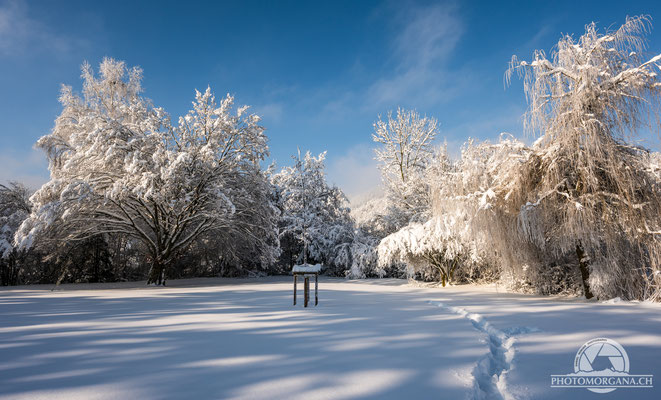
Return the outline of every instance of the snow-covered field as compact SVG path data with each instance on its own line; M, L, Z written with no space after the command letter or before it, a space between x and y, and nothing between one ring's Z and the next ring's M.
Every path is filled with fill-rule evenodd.
M608 337L620 343L628 352L631 374L652 374L661 379L661 306L654 304L617 302L609 303L508 294L495 287L418 288L396 279L351 281L323 278L320 282L320 306L303 309L301 295L297 306L292 306L291 278L277 277L250 280L208 279L170 281L167 288L146 287L134 284L62 286L62 290L51 292L48 285L0 290L0 398L40 399L206 399L463 399L470 398L591 399L661 399L660 382L652 389L620 389L608 394L596 394L583 389L550 389L550 375L573 373L574 356L581 345L594 337ZM501 377L489 378L493 371Z

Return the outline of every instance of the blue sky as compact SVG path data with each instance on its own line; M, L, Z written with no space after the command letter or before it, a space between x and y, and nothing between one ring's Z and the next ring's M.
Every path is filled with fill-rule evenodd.
M80 64L85 60L96 66L105 55L144 68L144 94L175 117L188 111L195 90L210 87L219 97L228 92L234 94L239 104L249 104L262 118L270 139L271 157L280 165L288 164L297 147L317 153L326 149L329 178L354 198L379 186L379 177L372 158L371 126L377 118L400 105L439 119L441 137L455 153L468 137L496 139L502 131L523 137L521 118L526 106L520 81L505 90L502 76L513 53L528 60L535 48L549 51L563 33L582 34L585 24L595 20L602 28L619 26L627 15L650 14L655 22L661 21L661 2L626 1L509 2L496 1L452 2L358 1L245 1L223 2L170 1L40 1L0 0L0 183L15 178L36 187L49 178L44 156L32 147L38 137L48 133L61 109L56 99L62 82L80 90ZM649 34L650 53L661 54L661 28Z

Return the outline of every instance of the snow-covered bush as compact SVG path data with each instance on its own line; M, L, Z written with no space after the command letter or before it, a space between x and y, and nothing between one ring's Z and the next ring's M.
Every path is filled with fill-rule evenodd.
M378 247L379 261L384 265L390 262L399 261L409 265L409 272L417 274L424 279L438 280L443 284L453 281L492 280L498 278L499 268L493 254L491 228L494 212L491 202L495 195L492 189L496 184L501 170L519 162L517 156L522 158L525 147L522 143L510 137L503 136L498 144L468 142L462 150L461 159L455 162L450 160L444 147L439 149L431 159L425 172L425 184L429 189L432 217L423 223L412 223L382 240Z
M382 267L398 261L406 264L412 273L419 273L426 279L440 280L442 286L453 282L455 271L463 264L467 262L466 257L470 251L453 231L461 228L454 226L459 222L450 217L433 217L425 223L412 223L395 233L384 238L379 244L378 249L379 263Z

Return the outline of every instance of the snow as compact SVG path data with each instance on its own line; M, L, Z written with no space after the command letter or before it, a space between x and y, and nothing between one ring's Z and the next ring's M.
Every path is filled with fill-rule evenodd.
M325 171L325 163L326 151L315 157L308 150L302 158L299 153L294 166L286 167L270 178L276 194L277 206L281 212L279 219L279 234L282 253L291 252L299 262L306 263L310 260L318 261L324 260L326 267L334 268L337 250L350 242L350 235L353 228L345 196L341 190L327 181Z
M514 349L514 335L540 331L536 328L524 327L515 327L508 329L507 333L491 326L481 315L470 313L462 308L447 306L443 303L430 301L430 303L468 319L477 330L487 335L487 342L489 346L489 352L479 359L472 372L473 380L473 398L485 398L510 397L505 385L505 379L499 379L513 367Z
M397 279L355 280L321 278L318 307L292 306L292 277L273 277L253 279L223 279L217 278L168 281L169 287L145 287L143 283L64 285L54 292L51 284L0 289L0 399L99 399L122 398L160 399L195 398L250 399L399 399L403 398L494 399L579 399L597 396L584 389L550 389L550 374L571 374L575 354L583 343L595 337L608 337L620 343L628 353L632 374L661 375L661 305L642 302L601 303L560 297L544 297L505 293L498 287L461 285L444 288L422 288ZM619 389L607 396L612 399L634 396L638 399L660 398L656 389Z
M312 265L310 264L304 264L302 265L297 265L292 268L292 272L301 273L317 273L321 271L321 265L319 264Z

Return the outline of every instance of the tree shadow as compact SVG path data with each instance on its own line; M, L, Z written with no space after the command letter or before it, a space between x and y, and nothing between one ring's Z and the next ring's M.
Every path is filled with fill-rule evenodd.
M470 382L457 380L457 376L468 371L486 348L478 332L472 332L469 323L454 315L442 315L423 298L401 289L402 281L379 281L379 290L363 291L374 287L374 282L364 282L364 288L340 279L320 279L320 306L305 308L292 305L291 278L237 281L212 287L186 286L141 290L45 292L4 292L0 299L14 304L3 306L0 312L0 394L32 396L45 393L64 396L82 390L104 390L111 397L121 392L148 398L257 398L280 399L315 398L353 399L400 399L406 396L462 398L470 391Z

